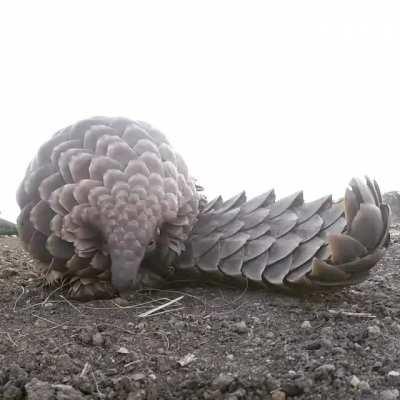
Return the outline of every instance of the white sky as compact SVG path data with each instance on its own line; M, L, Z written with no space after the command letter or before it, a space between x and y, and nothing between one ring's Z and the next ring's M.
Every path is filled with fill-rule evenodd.
M41 143L57 130L78 120L95 115L116 115L148 121L162 130L185 159L192 173L207 190L210 198L219 193L228 197L245 188L253 196L274 186L279 197L303 188L308 200L330 193L340 197L352 175L368 174L376 178L384 191L400 188L400 3L395 1L212 1L132 1L72 0L26 1L10 0L0 2L0 103L1 115L0 138L0 209L3 217L14 219L18 213L15 191L27 165Z

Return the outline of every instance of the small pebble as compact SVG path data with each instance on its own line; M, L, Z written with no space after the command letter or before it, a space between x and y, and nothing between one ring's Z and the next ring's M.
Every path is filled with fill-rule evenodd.
M246 333L248 332L248 328L245 321L240 321L240 322L233 324L233 328L235 332L242 334Z
M128 299L122 298L123 297L118 297L113 300L113 302L122 307L125 307L129 305L129 303Z
M400 324L395 322L391 325L392 328L398 332L400 332Z
M311 341L305 344L304 348L307 350L317 350L321 348L321 341L319 340L313 340L315 341Z
M336 369L335 365L331 364L323 364L315 369L314 373L316 377L321 378L329 376L332 372L333 373Z
M280 386L280 381L274 378L272 375L268 374L265 380L265 384L270 391L277 390Z
M145 380L145 374L141 373L136 373L132 375L131 376L132 380L135 381L141 381Z
M380 328L378 326L374 325L372 326L370 326L367 328L369 336L374 337L379 336L381 332Z
M358 388L360 383L360 379L355 375L353 375L350 381L350 383L354 388Z
M47 326L47 324L44 320L40 319L38 319L34 322L34 326L41 328L43 328Z
M143 322L141 322L137 324L136 327L138 330L143 330L146 326L147 325Z
M70 385L58 384L52 385L52 387L56 389L57 394L56 395L57 400L67 400L65 399L74 400L84 400L84 398L80 391L77 390Z
M335 376L338 378L342 378L346 376L346 371L343 367L339 367L335 372Z
M286 400L287 398L287 394L283 391L279 390L275 390L271 392L271 400Z
M223 390L229 386L230 384L234 382L234 378L232 375L221 373L216 377L212 383L212 387L217 388L221 390Z
M20 388L11 383L4 386L3 396L2 399L5 400L22 400L23 398L23 394Z
M54 389L52 388L50 383L41 381L35 378L33 378L30 382L25 385L26 394L29 400L50 400L54 398Z
M333 346L333 344L331 340L326 338L322 338L320 342L321 343L321 347L328 349L331 349Z
M93 345L98 346L100 346L104 344L104 338L101 333L97 332L92 337L92 341Z
M143 389L139 390L130 392L127 398L127 400L145 400L147 397L146 391Z
M336 346L332 348L333 352L333 353L340 354L347 354L347 351L341 347L340 346Z
M305 330L308 330L312 328L311 323L307 320L306 320L301 324L301 328Z
M129 354L129 350L125 347L120 347L117 351L118 353L123 354Z
M363 380L359 383L358 387L360 390L366 392L370 390L370 386L368 382Z
M298 390L298 394L306 393L310 392L311 389L314 383L312 379L307 378L304 376L300 376L294 380L294 384L295 384Z
M82 392L85 394L89 394L93 393L94 389L95 389L93 384L89 378L88 376L75 375L73 379L73 386L77 388Z
M293 382L287 382L287 383L283 385L282 390L287 396L291 397L299 395L303 393L303 389L295 383Z
M333 331L332 327L326 326L328 327L325 327L321 328L321 335L324 336L331 336L333 335Z
M388 381L391 383L395 384L400 382L400 372L396 370L392 370L388 372Z
M395 400L399 398L399 390L395 389L391 390L385 390L380 393L380 400Z
M242 388L240 388L233 392L228 395L227 400L234 400L245 399L246 397L246 390Z

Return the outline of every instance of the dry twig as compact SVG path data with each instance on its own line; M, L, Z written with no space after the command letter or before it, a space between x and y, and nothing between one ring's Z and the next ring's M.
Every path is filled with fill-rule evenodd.
M367 318L372 318L370 319L376 318L376 316L372 314L363 312L350 312L342 310L336 310L330 309L327 311L331 314L336 315L340 315L352 317Z
M14 345L13 346L17 347L17 343L13 340L9 332L3 331L1 332L0 333L1 334L5 334L10 342Z
M155 313L160 310L165 308L181 300L184 296L183 295L179 297L162 304L158 306L143 313L139 314L139 317L144 318L142 317L147 317ZM164 312L166 312L165 310ZM158 314L160 314L159 312Z
M63 295L59 295L59 297L60 297L68 304L77 311L77 312L82 313L79 309L64 296Z

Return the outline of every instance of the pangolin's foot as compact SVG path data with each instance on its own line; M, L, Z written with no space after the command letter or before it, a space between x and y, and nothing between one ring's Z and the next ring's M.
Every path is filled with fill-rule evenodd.
M102 281L90 279L78 279L74 282L70 282L70 287L68 291L68 296L72 299L80 301L87 301L103 299L110 299L117 296L117 293L109 281Z

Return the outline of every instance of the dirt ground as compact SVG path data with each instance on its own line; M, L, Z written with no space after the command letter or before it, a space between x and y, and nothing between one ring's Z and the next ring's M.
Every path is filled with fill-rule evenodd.
M70 302L61 291L41 288L34 270L34 262L20 247L17 238L1 238L0 244L0 398L7 400L28 399L32 400L127 399L274 399L399 399L400 381L400 230L393 229L392 244L385 257L367 282L338 292L316 294L302 299L261 290L221 288L211 286L183 287L173 290L136 293L128 300L98 301L87 303ZM166 307L167 301L179 299Z

